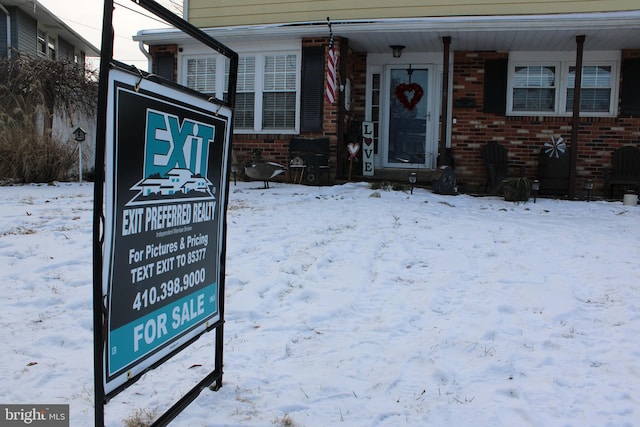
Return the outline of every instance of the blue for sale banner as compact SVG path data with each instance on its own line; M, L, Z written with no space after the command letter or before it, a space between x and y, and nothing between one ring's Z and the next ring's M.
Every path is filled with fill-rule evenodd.
M106 298L107 324L105 351L105 389L107 393L141 372L211 326L220 319L219 293L222 234L222 217L224 210L231 111L211 103L198 94L140 79L128 72L115 70L110 73L109 111L114 113L107 118L106 180L105 195L105 260L103 274Z

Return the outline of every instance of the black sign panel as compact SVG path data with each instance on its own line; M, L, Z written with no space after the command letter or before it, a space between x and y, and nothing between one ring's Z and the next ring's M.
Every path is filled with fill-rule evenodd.
M105 205L105 261L103 271L103 284L107 300L107 317L104 368L107 393L141 372L220 320L220 267L227 164L231 110L209 103L201 96L152 82L122 70L111 70L107 116Z

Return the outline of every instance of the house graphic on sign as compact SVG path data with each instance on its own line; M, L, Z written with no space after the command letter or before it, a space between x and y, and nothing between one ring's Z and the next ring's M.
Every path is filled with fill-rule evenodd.
M156 195L167 196L194 195L193 191L204 193L203 196L212 196L210 189L211 183L205 178L198 174L194 174L188 169L175 168L168 171L165 177L156 174L152 175L147 178L142 180L131 187L131 190L139 190L141 196L149 196Z

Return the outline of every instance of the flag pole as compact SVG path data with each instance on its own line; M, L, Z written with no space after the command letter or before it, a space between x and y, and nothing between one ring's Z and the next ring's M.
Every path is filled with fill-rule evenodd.
M330 104L335 104L336 98L337 62L338 58L335 50L333 33L332 32L332 25L329 17L327 17L327 22L329 29L329 45L327 57L327 76L326 89L325 93L327 102Z

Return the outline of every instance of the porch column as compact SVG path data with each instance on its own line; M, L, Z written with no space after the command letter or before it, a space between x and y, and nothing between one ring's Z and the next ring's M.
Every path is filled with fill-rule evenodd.
M346 87L346 81L348 77L347 69L348 47L348 39L341 37L335 39L339 43L338 72L338 86L336 96L337 112L336 121L336 172L333 180L338 176L342 177L347 175L347 165L346 144L344 140L345 134L345 119L346 115L344 99L345 94L344 91ZM331 162L331 155L329 155L329 162Z
M579 144L580 109L581 82L582 76L583 52L583 47L585 39L585 35L576 36L577 51L576 54L574 94L571 142L570 172L569 177L569 196L572 200L576 195L576 186L577 164Z
M444 47L443 52L443 64L442 99L441 122L440 137L438 149L438 154L437 165L440 166L446 165L451 166L452 160L447 154L446 148L448 125L448 103L449 99L448 95L449 89L449 63L450 51L451 37L447 36L442 38Z

